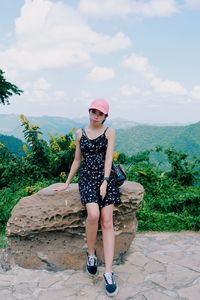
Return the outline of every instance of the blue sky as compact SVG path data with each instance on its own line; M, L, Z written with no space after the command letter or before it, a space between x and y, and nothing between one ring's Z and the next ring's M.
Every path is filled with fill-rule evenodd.
M0 68L5 71L5 77L10 81L18 85L25 92L22 96L11 97L11 106L0 106L0 113L23 113L28 116L36 116L47 115L74 118L86 116L89 104L93 98L106 98L110 104L110 118L120 117L142 123L194 123L200 121L200 41L199 37L200 25L200 0L194 0L85 0L73 1L62 0L58 1L54 0L0 0Z

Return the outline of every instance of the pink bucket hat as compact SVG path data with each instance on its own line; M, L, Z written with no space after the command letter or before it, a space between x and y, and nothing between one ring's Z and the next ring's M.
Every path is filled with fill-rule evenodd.
M109 105L107 101L103 99L96 99L94 100L93 100L89 108L89 110L92 109L96 109L102 112L106 115L108 115L109 111Z

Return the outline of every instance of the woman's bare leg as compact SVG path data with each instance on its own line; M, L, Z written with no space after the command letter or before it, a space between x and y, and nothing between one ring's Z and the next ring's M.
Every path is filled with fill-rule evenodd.
M100 213L99 212L99 208L98 204L94 203L89 203L87 204L86 205L87 212L86 227L86 237L87 241L88 253L90 255L94 254L95 250L95 244L97 236L98 226L99 217Z
M113 205L109 205L101 209L101 222L103 238L103 245L105 264L105 272L112 272L112 268L114 253L114 248L115 240L114 236L113 217Z

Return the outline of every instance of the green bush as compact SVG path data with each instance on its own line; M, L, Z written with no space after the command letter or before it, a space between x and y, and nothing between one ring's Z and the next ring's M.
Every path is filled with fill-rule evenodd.
M162 153L165 158L162 166L162 160L158 163L151 161L150 157L153 151L146 151L130 158L126 160L127 165L132 165L128 172L128 179L132 181L136 181L142 184L145 189L145 194L143 203L138 214L138 229L143 231L146 230L172 231L183 230L199 230L200 228L199 222L200 210L200 196L199 163L198 159L189 157L172 149L163 150L162 148L158 147L155 151L159 153ZM168 157L168 161L166 165L166 157ZM168 170L166 167L168 164Z
M137 215L138 221L138 231L177 231L188 230L199 231L200 229L200 216L196 217L195 218L189 215L182 214L168 213L162 214L164 213L155 212L144 208L139 211Z
M0 248L5 248L6 246L6 241L5 230L1 231L0 232Z

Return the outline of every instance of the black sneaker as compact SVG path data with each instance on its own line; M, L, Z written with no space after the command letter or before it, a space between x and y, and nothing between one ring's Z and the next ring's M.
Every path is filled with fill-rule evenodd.
M97 263L96 250L95 253L96 254L90 255L89 255L87 251L87 258L86 271L87 271L89 275L95 276L97 273L97 269L98 265Z
M108 272L103 274L105 280L105 284L106 294L111 297L117 295L118 291L118 286L115 280L114 273L112 272Z

